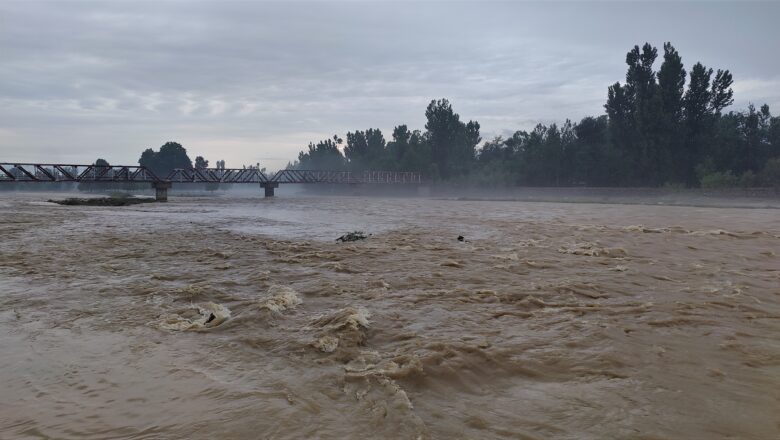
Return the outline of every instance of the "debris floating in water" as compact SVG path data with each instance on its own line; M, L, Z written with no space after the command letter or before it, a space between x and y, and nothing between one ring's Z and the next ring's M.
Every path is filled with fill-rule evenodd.
M367 238L367 235L362 231L353 231L341 236L336 239L336 241L345 242L349 242L363 240Z
M230 310L222 305L211 302L207 302L195 305L179 313L168 314L161 317L158 327L165 330L173 330L178 331L193 330L216 327L230 318L231 314Z

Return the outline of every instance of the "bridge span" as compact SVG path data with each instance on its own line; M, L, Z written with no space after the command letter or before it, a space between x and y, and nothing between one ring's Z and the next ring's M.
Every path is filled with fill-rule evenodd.
M162 179L145 166L51 164L0 162L0 183L19 182L86 182L107 183L112 182L149 183L155 190L157 201L167 201L167 191L176 183L247 184L256 184L263 188L266 197L273 197L275 188L283 184L422 184L422 175L418 172L375 171L352 172L346 171L311 170L283 169L269 177L260 170L252 168L213 168L175 169Z

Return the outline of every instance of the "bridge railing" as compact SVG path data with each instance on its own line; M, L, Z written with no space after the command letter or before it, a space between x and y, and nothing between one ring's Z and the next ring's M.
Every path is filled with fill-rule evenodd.
M150 170L142 166L92 165L44 164L25 163L0 163L0 182L94 182L98 181L113 182L156 182L161 180Z
M364 183L422 183L422 174L418 172L407 172L385 171L364 171L362 181Z

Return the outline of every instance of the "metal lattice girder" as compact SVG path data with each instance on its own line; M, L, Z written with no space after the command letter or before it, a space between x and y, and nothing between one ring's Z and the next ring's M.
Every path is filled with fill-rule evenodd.
M353 173L349 171L315 170L305 170L287 169L279 171L269 179L262 171L254 168L219 169L215 168L191 169L175 169L164 179L160 179L150 170L142 166L84 165L18 163L0 162L0 182L178 182L201 183L288 183L307 184L322 183L343 184L370 183L389 184L409 184L422 183L422 174L417 172L373 171L365 171L361 173Z
M236 183L263 183L268 181L268 178L260 170L252 168L253 169L249 169L239 170L235 180Z
M166 180L174 182L193 182L193 177L189 171L190 170L178 169L174 169L166 178Z
M287 183L359 183L361 179L356 179L351 172L347 171L311 170L305 170L287 169L277 172L271 179L272 182Z
M156 182L161 180L154 173L142 166L121 166L111 165L107 166L85 165L57 164L13 163L0 162L0 182L70 182L109 181Z
M75 175L75 170L71 167L69 170L67 166L58 165L54 165L54 170L55 168L56 172L63 176L64 180L75 180L76 176Z
M401 184L422 183L421 173L411 172L379 171L365 171L360 175L356 175L348 171L297 170L292 169L278 171L271 179L272 182L287 183L368 183Z
M112 166L114 165L105 166L89 165L79 174L76 180L82 182L97 182L101 181L114 182L155 182L162 181L155 174L146 168L141 166Z
M128 179L129 181L144 182L158 182L162 180L155 175L152 171L144 167L137 167L137 169L133 170L129 167L127 168L130 172Z
M175 169L167 176L166 180L174 182L205 183L262 183L270 181L260 170L252 168L248 169L240 168L228 169L206 168L200 169Z
M13 181L15 180L15 176L7 169L1 164L0 165L0 172L3 174L0 174L0 181L5 181L5 180L9 181Z

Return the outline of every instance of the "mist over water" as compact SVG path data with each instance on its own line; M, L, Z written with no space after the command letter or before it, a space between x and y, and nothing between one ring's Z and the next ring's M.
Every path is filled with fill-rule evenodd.
M730 438L763 439L780 437L780 216L759 202L748 208L394 198L297 196L268 199L236 193L217 197L172 197L168 203L125 207L64 207L45 202L52 194L0 193L0 377L0 438L531 438ZM338 244L333 239L354 229L373 234L365 241Z

